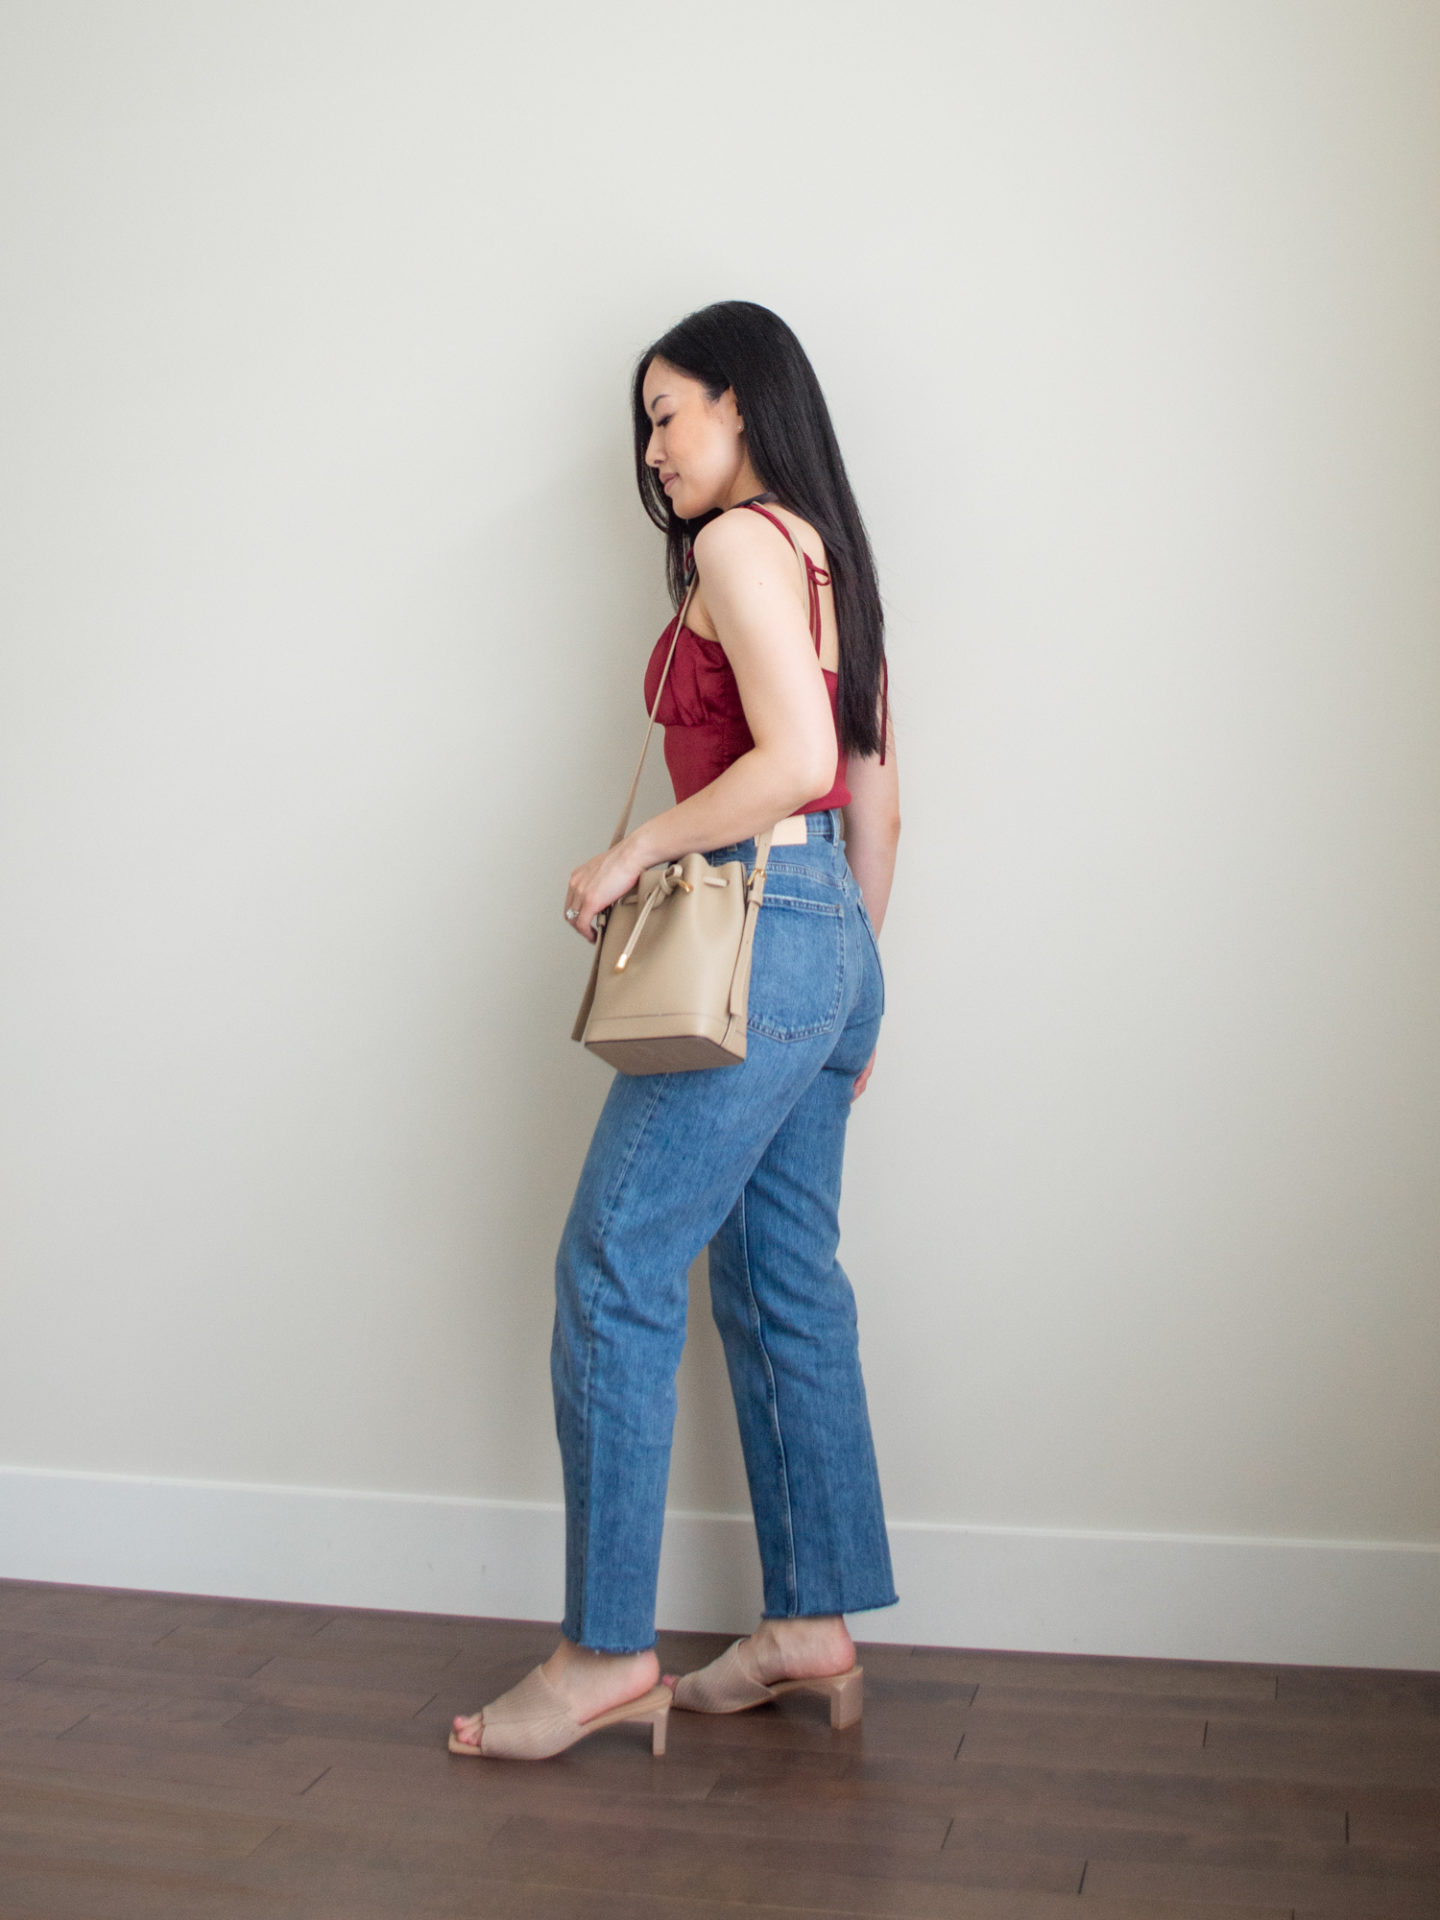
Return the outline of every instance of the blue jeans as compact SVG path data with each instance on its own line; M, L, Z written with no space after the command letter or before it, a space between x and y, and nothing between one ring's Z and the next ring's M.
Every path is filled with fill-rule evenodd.
M753 949L746 1059L738 1065L636 1076L616 1072L595 1129L558 1249L551 1370L566 1501L566 1601L562 1632L573 1642L608 1652L641 1651L655 1642L655 1600L676 1401L675 1379L686 1333L688 1268L708 1242L711 1307L724 1344L757 1532L766 1617L844 1613L897 1603L861 1368L854 1291L836 1256L843 1153L854 1082L876 1047L885 989L875 934L845 853L840 809L808 815L808 842L771 849ZM752 870L756 844L750 839L708 852L712 865L739 858Z

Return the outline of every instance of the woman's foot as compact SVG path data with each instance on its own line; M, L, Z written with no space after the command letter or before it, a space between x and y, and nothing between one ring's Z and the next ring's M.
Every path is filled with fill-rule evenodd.
M563 1696L574 1719L582 1724L611 1709L643 1695L659 1682L659 1662L653 1648L632 1654L605 1654L564 1639L541 1667L546 1678ZM456 1739L479 1748L484 1710L471 1715L456 1715L452 1723Z
M748 1665L767 1686L786 1679L822 1678L848 1672L855 1665L855 1649L842 1615L800 1616L792 1618L763 1618L757 1630L744 1641ZM662 1676L666 1684L673 1688L680 1677L669 1673Z

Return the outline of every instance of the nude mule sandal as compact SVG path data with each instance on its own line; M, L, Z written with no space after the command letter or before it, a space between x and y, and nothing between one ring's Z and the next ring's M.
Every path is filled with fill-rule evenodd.
M564 1699L537 1665L525 1678L484 1708L479 1745L462 1742L452 1729L448 1742L449 1751L464 1756L538 1760L556 1755L600 1728L626 1721L648 1721L652 1729L652 1755L664 1755L668 1714L673 1698L670 1688L660 1683L637 1698L580 1723L573 1718Z
M860 1721L863 1708L863 1668L858 1665L839 1675L811 1678L788 1679L766 1684L753 1671L746 1655L744 1638L733 1643L723 1654L703 1668L679 1677L674 1692L674 1705L684 1710L714 1713L735 1712L770 1701L792 1689L829 1697L831 1729L842 1729Z

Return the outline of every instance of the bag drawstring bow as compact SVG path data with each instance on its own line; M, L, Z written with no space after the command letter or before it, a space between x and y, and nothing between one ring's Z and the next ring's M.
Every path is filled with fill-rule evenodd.
M624 969L652 910L660 899L668 897L678 888L688 893L693 891L693 883L684 878L682 864L675 860L665 868L643 903L629 937L615 963L614 970L618 972ZM724 875L705 875L705 884L724 886L728 884Z

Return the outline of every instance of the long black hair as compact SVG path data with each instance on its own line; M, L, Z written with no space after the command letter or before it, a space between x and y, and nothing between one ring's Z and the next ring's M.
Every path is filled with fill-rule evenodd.
M632 390L637 485L647 514L667 535L667 584L677 605L685 589L689 548L697 532L720 508L688 522L678 517L645 455L653 427L644 405L643 383L650 363L656 356L702 383L712 403L732 387L752 466L776 501L813 525L822 538L833 588L840 653L837 682L837 721L841 751L864 758L883 750L878 707L885 661L883 612L871 547L850 486L819 380L796 335L778 315L754 302L735 300L715 303L687 315L644 351L636 363Z

